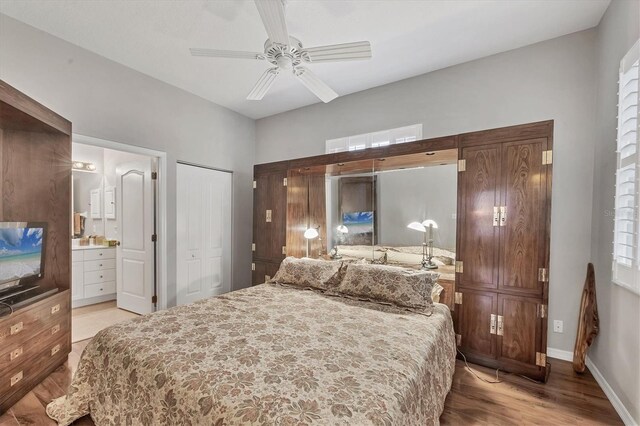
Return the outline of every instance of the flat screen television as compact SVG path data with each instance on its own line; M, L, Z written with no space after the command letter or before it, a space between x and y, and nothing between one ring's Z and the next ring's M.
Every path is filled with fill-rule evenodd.
M34 283L44 275L46 240L46 223L36 222L0 222L0 297L19 291L25 287L34 287Z

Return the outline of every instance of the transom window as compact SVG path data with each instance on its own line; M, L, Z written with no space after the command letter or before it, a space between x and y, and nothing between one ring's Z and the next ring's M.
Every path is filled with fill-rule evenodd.
M394 144L410 142L422 139L422 123L408 126L392 129L328 140L326 142L326 153L333 153L347 151L354 151L369 148L374 148L386 146Z

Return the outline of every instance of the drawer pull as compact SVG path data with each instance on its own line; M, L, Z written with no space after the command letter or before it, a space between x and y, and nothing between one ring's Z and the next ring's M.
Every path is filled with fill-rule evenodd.
M53 356L59 352L61 348L60 344L56 344L51 350L51 356Z
M11 377L10 382L11 386L13 386L23 379L23 371L20 371L20 372Z
M104 265L102 263L98 265L101 267Z
M99 253L99 256L103 256L103 253Z
M12 335L13 335L17 334L23 330L24 326L23 327L23 322L19 322L11 326L10 333Z
M10 360L12 361L17 358L23 354L23 349L24 348L20 347L11 352L10 356Z
M53 335L60 331L60 324L57 324L51 328L51 334Z
M52 315L58 313L60 310L60 304L57 304L51 308L51 313Z
M103 278L103 275L100 275L100 278Z

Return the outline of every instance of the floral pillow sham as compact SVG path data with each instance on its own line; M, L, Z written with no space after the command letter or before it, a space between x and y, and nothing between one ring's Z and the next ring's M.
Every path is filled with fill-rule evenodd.
M301 259L292 257L287 257L282 262L279 269L273 278L268 282L286 284L306 288L310 288L322 290L327 290L337 285L341 278L341 272L342 262L338 261L329 261L306 258Z
M439 274L425 271L415 270L383 265L367 264L348 264L344 277L336 288L335 293L378 302L388 303L407 308L420 309L425 309L433 304L431 295L433 286L437 281Z

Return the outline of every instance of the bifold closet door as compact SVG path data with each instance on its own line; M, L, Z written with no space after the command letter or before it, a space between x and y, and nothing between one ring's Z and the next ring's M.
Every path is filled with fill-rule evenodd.
M231 285L231 256L232 206L231 201L232 173L183 164L177 164L177 305L184 304L230 291Z

